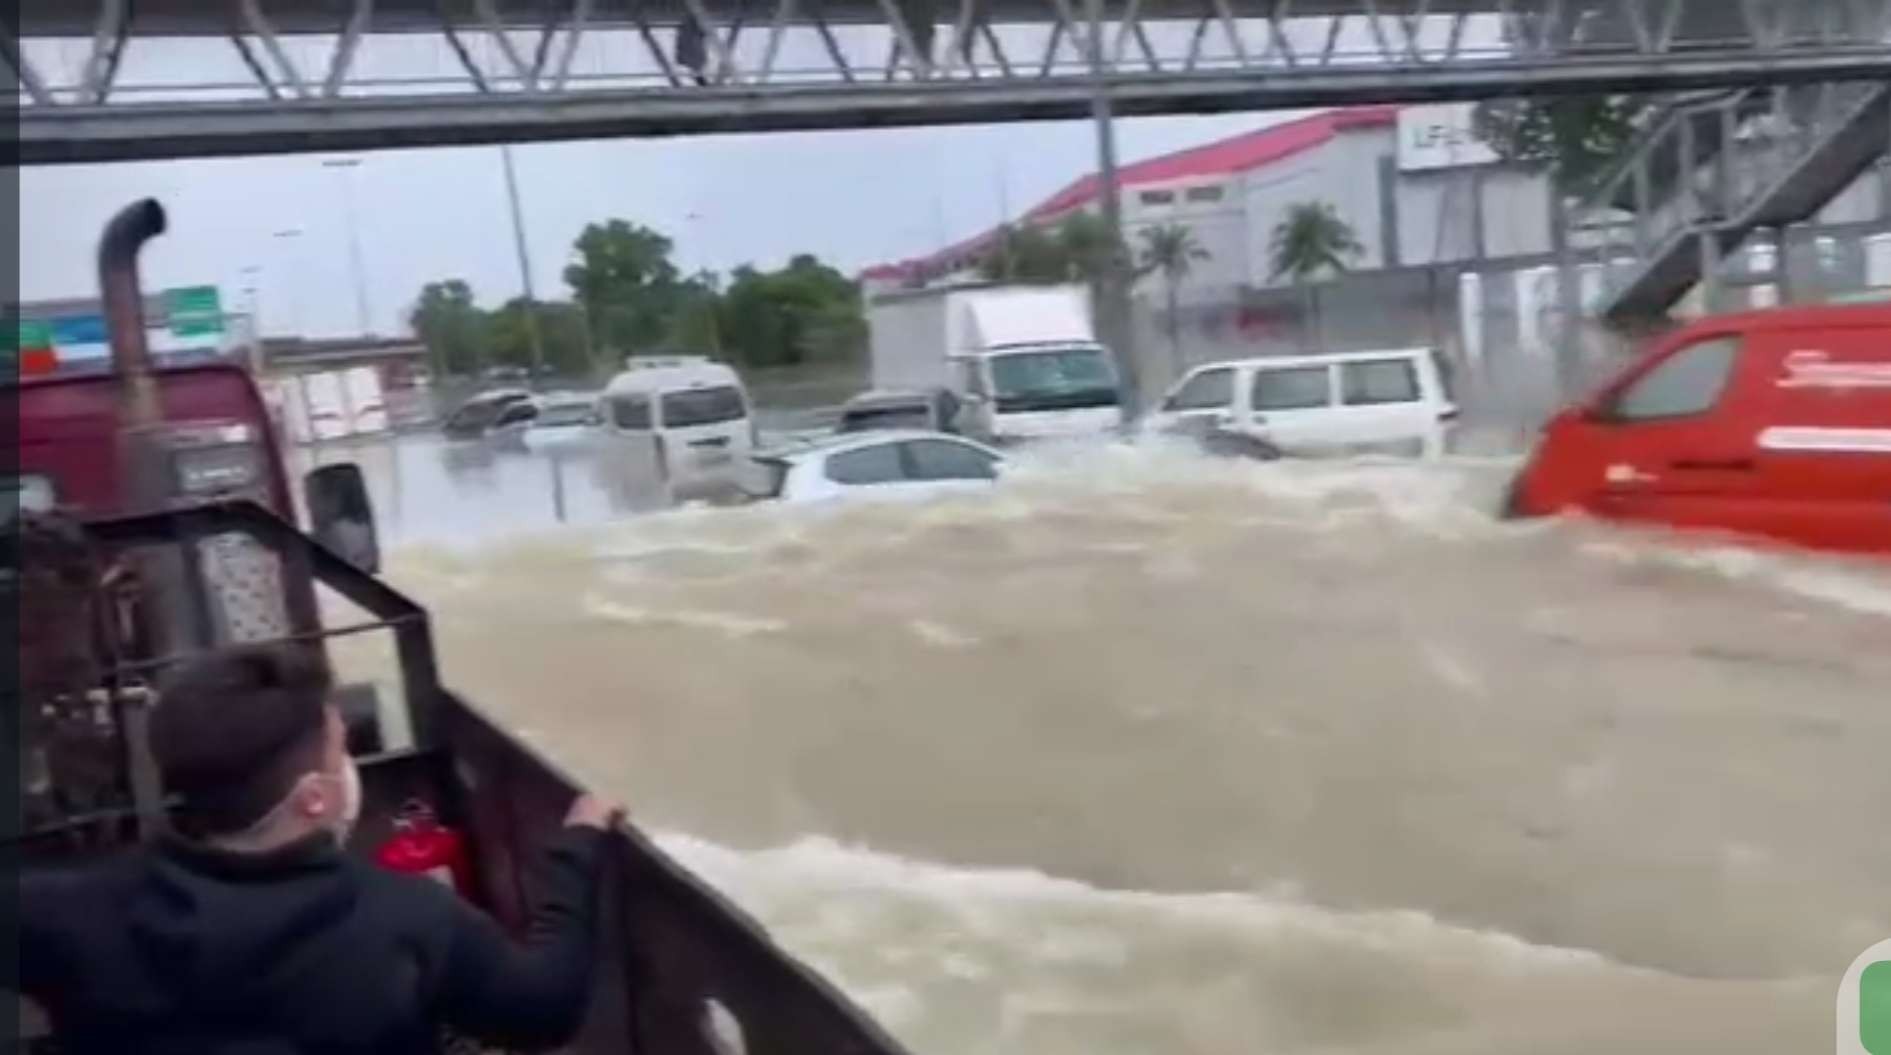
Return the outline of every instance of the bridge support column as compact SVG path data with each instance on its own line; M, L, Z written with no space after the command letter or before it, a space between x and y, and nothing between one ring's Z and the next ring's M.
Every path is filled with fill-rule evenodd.
M1104 262L1094 311L1101 339L1114 353L1124 393L1124 405L1131 414L1140 414L1145 371L1136 353L1129 299L1128 261L1123 258L1128 248L1123 243L1112 107L1103 51L1103 0L1087 0L1085 46L1091 76L1092 112L1097 138L1100 217L1112 242Z
M1718 242L1718 230L1706 227L1699 233L1698 242L1700 257L1700 290L1702 307L1705 314L1712 314L1720 310L1722 281L1721 270L1721 254Z
M1777 305L1788 305L1794 302L1796 292L1793 288L1790 251L1791 247L1791 228L1785 224L1773 228L1770 232L1774 241L1774 273L1772 277L1775 287Z
M1584 326L1576 251L1571 234L1571 225L1575 219L1577 200L1565 195L1561 187L1551 187L1551 202L1553 213L1551 220L1552 248L1557 261L1557 283L1558 305L1562 323L1557 339L1556 362L1559 396L1566 399L1574 395L1581 381L1582 338Z

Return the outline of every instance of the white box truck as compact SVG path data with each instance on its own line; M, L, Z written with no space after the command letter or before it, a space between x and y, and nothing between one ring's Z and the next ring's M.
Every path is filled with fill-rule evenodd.
M961 432L996 443L1106 433L1122 426L1121 387L1110 351L1097 341L1092 327L1088 291L1082 286L967 286L933 290L900 291L881 294L870 303L868 313L873 389L884 392L948 388L963 402L957 425Z

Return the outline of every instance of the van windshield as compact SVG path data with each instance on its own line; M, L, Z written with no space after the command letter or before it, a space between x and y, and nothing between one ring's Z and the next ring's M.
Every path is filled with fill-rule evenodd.
M747 414L740 390L733 385L669 392L661 397L661 424L667 428L707 425L743 419Z
M1065 348L1041 351L1004 353L991 358L991 370L998 412L1009 412L1113 406L1118 404L1117 382L1109 360L1101 348Z

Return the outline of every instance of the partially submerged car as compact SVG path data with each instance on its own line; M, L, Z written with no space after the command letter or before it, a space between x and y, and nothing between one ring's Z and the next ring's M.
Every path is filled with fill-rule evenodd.
M603 421L599 398L595 393L566 392L545 394L534 401L536 412L519 437L526 448L535 452L574 452L588 449L597 436Z
M460 440L479 439L493 432L508 429L521 429L537 416L537 408L529 391L524 389L508 388L482 392L468 399L452 412L442 424L442 430L448 438Z
M1004 459L997 450L959 436L913 429L842 434L752 455L743 474L742 489L749 498L798 502L810 502L849 498L902 499L988 489L999 477Z

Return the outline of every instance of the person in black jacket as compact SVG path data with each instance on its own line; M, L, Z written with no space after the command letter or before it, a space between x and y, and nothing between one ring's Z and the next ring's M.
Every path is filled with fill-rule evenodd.
M151 723L151 749L169 791L182 797L176 834L101 865L22 876L17 990L40 1003L63 1052L75 1055L402 1055L439 1050L443 1032L514 1050L543 1050L567 1043L582 1022L593 972L596 890L606 833L621 811L590 796L580 798L542 860L541 895L522 946L441 882L384 870L341 849L360 807L360 785L320 659L294 646L251 646L191 661L162 685Z

